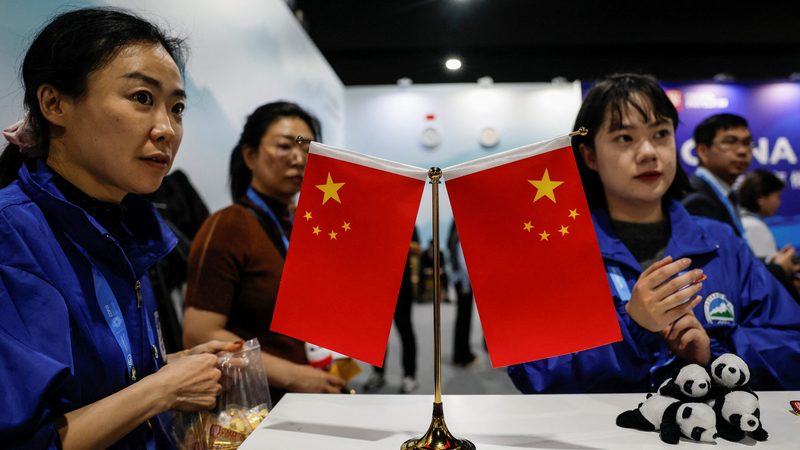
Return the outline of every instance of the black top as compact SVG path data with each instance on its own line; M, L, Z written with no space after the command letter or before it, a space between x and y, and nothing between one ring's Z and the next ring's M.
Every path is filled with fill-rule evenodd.
M614 230L619 237L643 269L645 269L658 259L662 258L670 236L670 226L668 220L664 220L654 223L635 223L612 220L611 221Z
M128 242L131 240L131 235L123 225L123 216L125 212L125 205L111 202L105 202L94 198L85 193L54 171L53 172L53 181L66 200L80 208L96 220L115 238L121 243Z

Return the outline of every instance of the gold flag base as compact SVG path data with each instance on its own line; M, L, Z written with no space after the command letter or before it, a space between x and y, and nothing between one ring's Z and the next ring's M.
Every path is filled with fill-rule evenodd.
M476 448L474 444L467 440L457 439L451 435L445 423L442 403L434 403L432 422L427 432L420 439L411 439L407 441L401 446L401 450L412 450L421 449L432 450L437 449L460 450L475 450Z

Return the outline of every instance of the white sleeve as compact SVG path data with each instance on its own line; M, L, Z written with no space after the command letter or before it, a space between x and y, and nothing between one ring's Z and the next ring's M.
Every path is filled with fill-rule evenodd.
M755 255L760 258L769 258L774 255L777 251L776 243L772 234L768 227L760 218L752 216L745 216L741 219L747 235L748 244Z

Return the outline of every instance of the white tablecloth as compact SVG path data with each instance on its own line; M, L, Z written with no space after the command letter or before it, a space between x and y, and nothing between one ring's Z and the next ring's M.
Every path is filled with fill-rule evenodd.
M634 408L645 399L645 394L563 395L444 395L443 400L446 424L455 437L469 439L480 450L515 449L619 449L677 448L660 441L658 434L620 428L615 425L616 416L622 411ZM253 432L240 448L244 450L280 449L285 450L316 449L339 450L378 449L397 450L409 438L422 436L430 424L433 400L433 395L348 395L288 394L283 398L257 430ZM800 417L790 413L789 400L800 400L800 391L759 392L762 421L770 436L768 441L759 443L748 437L740 443L734 443L718 438L716 446L683 440L678 444L684 448L735 448L740 450L751 447L770 449L800 449Z

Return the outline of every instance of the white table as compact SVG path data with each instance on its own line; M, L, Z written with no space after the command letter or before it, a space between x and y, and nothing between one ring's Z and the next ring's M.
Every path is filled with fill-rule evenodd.
M763 424L770 436L767 442L757 442L749 438L735 444L718 438L715 446L682 440L677 447L661 442L657 433L618 428L615 424L616 416L622 411L636 407L645 398L645 394L548 395L443 395L445 420L454 437L469 439L480 450L515 449L569 449L728 448L745 449L755 444L755 448L800 450L800 417L790 413L789 400L800 400L800 391L759 393ZM402 443L411 437L420 437L430 425L433 395L350 395L288 394L279 403L257 430L252 433L239 449L246 450L288 449L293 450L312 449L341 450L375 449L399 450Z

